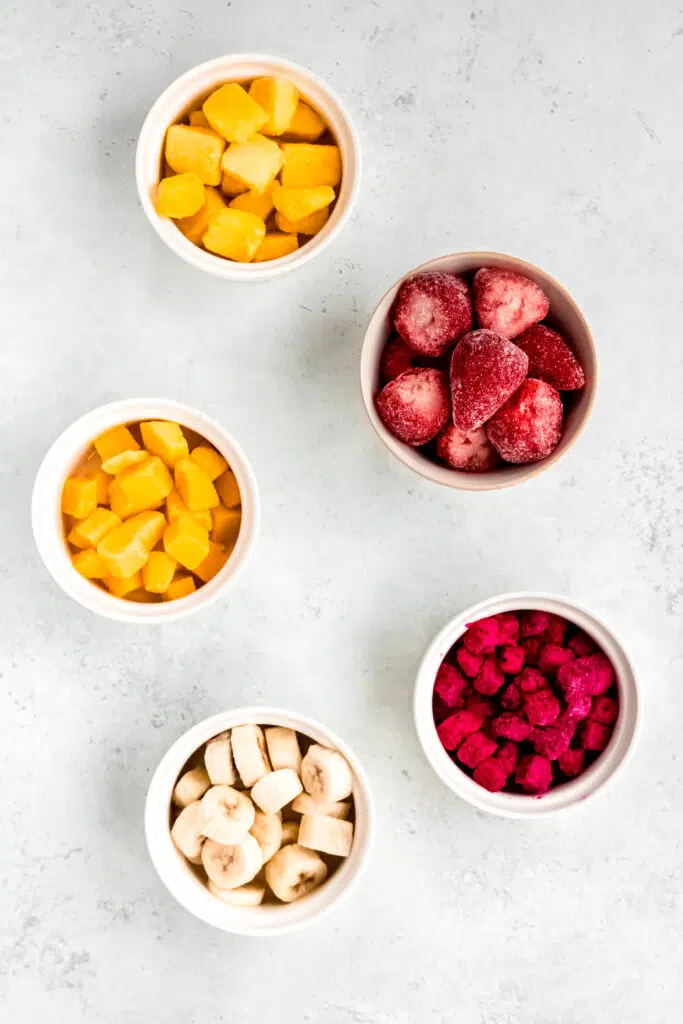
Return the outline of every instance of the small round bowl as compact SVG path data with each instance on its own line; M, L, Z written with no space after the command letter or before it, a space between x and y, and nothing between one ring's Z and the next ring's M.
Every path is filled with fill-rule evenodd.
M238 54L220 57L193 68L174 81L155 102L142 127L136 153L136 181L141 204L152 226L169 248L188 263L215 276L234 281L262 281L301 267L324 249L341 231L349 219L358 194L361 175L361 153L359 136L348 110L331 88L311 72L294 63L275 57L258 54ZM321 231L293 253L275 260L254 264L239 263L211 254L189 241L172 221L157 214L153 199L159 179L167 128L180 120L221 84L232 81L238 82L276 74L286 76L297 88L302 98L318 111L335 137L342 158L342 181L332 213Z
M596 350L589 327L579 308L566 290L545 271L516 257L492 252L463 252L437 258L409 271L386 292L375 309L367 329L361 353L360 377L364 403L371 423L382 442L407 467L430 481L460 490L483 491L513 486L537 475L555 463L572 446L588 420L594 400L598 375ZM551 303L547 321L566 337L585 371L586 383L579 392L564 392L565 418L562 438L553 452L542 461L520 465L505 465L483 472L468 472L453 469L427 458L421 451L401 442L387 430L377 413L374 400L381 389L379 369L382 351L393 331L393 309L398 290L403 281L418 274L438 271L459 274L469 274L482 267L500 268L516 272L529 278L542 288Z
M356 883L370 856L374 832L374 808L369 783L363 768L354 752L340 739L318 722L303 715L269 707L248 707L220 713L197 724L177 740L162 759L150 783L145 808L145 835L151 859L162 882L181 905L201 920L222 930L242 935L273 936L285 934L312 923L340 903ZM270 904L249 908L231 906L214 897L196 875L172 842L170 831L171 794L181 770L192 754L211 738L224 731L248 723L289 727L322 744L338 750L348 761L354 774L355 829L351 854L319 888L291 904Z
M66 593L84 607L105 617L123 622L162 623L184 617L209 605L231 587L251 554L256 540L259 518L259 502L256 481L250 465L240 446L222 426L199 411L174 401L153 398L123 400L102 406L79 418L59 436L43 459L34 484L31 509L33 533L40 554L50 574ZM214 578L190 595L167 603L144 604L115 597L84 578L73 568L64 535L61 507L62 490L65 480L80 462L97 436L113 426L147 419L166 419L175 421L201 435L217 448L227 460L237 480L242 500L242 517L237 543L226 563Z
M546 817L582 803L603 790L618 774L631 754L639 723L639 694L633 664L614 632L588 609L570 599L544 594L521 592L497 596L477 604L456 617L443 628L427 649L418 671L414 695L414 714L418 736L427 758L439 777L452 791L477 808L503 817L533 819ZM501 792L492 793L477 784L451 760L439 741L432 713L432 694L438 668L457 639L465 632L466 624L494 614L525 609L537 609L557 614L577 625L593 638L614 665L619 695L619 714L608 745L592 765L578 777L552 789L541 797Z

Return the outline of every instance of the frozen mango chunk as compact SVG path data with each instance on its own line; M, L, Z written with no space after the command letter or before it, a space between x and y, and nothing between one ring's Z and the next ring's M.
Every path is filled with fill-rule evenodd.
M211 94L204 103L202 109L213 130L229 142L244 142L260 129L268 120L268 114L251 95L238 83L226 83Z
M187 514L194 515L198 522L208 530L212 529L212 522L211 511L208 509L198 510L191 513L178 491L174 489L169 495L166 500L166 515L169 523L182 514Z
M215 449L208 445L199 445L193 449L190 455L191 459L204 470L212 481L216 480L220 476L228 469L228 464L224 457Z
M210 477L196 462L190 459L182 459L175 466L175 480L176 488L190 511L194 513L200 510L213 508L218 505L220 501L218 494Z
M327 221L329 217L329 208L325 207L297 221L291 221L278 212L275 219L276 225L280 231L288 233L302 234L311 236L317 234Z
M329 186L324 185L307 188L277 187L273 189L273 200L276 210L281 213L290 221L297 221L329 205L335 198L334 190Z
M253 258L253 262L261 262L276 259L289 254L298 248L298 235L290 233L268 232L264 237Z
M162 594L166 592L173 578L177 565L176 560L165 551L152 551L142 571L143 586L150 593Z
M107 505L109 501L108 491L110 480L110 476L101 468L89 475L94 480L96 485L97 505Z
M298 101L298 93L296 87L287 79L280 76L274 76L254 79L249 90L249 94L267 114L268 118L261 130L265 135L278 136L286 131L294 115Z
M195 172L187 172L163 178L158 184L155 208L160 217L178 218L190 217L197 213L204 203L205 195L204 184Z
M164 530L167 524L164 515L159 511L143 511L127 520L126 524L139 536L147 550L151 551L154 547L162 538Z
M108 575L120 579L127 579L140 570L147 560L149 552L138 532L131 523L124 523L108 533L98 544L97 551L105 565Z
M265 225L262 219L251 213L226 208L213 219L203 237L203 243L206 249L221 256L240 262L249 262L253 257L265 235Z
M67 539L73 546L84 549L90 548L94 549L107 533L116 527L121 525L121 521L117 515L107 508L97 507L88 517L77 524L69 533Z
M241 498L240 493L234 473L228 468L216 481L215 486L221 501L227 508L239 507L241 503Z
M209 535L207 530L198 523L194 516L188 515L180 515L166 527L163 536L164 551L187 569L194 570L205 559L209 552Z
M223 567L227 561L229 553L222 544L211 541L209 543L209 552L202 562L194 569L195 574L205 583L212 579Z
M314 145L306 143L282 143L284 158L281 176L282 186L286 188L306 187L327 185L333 187L339 185L342 175L342 166L339 148L334 145Z
M291 121L286 130L286 134L309 142L314 142L324 133L326 126L319 114L303 101L299 100Z
M241 521L241 511L237 509L228 509L221 505L212 510L213 525L210 536L212 541L221 545L230 550L234 547L239 533Z
M65 482L62 494L62 511L66 514L78 519L85 519L93 512L97 505L97 488L95 480L91 477L69 477Z
M248 190L247 186L234 176L226 172L223 172L221 183L221 189L224 194L234 196L247 192Z
M197 245L201 244L202 238L216 214L226 207L225 201L220 193L214 187L206 186L204 204L197 213L192 216L182 218L176 221L176 226L191 242Z
M187 596L196 590L196 586L192 575L178 575L170 584L163 596L163 601L169 601L178 599Z
M146 460L149 456L145 450L139 450L125 451L112 457L102 464L102 470L109 476L114 476L132 466L140 463Z
M201 127L207 129L211 129L211 126L206 116L202 110L191 111L188 117L189 125L196 127Z
M225 141L214 132L204 128L185 125L171 125L167 131L165 149L166 159L172 170L179 174L189 172L195 173L203 184L217 186L221 180L221 168L220 163L225 147Z
M164 462L159 457L154 456L137 466L133 466L114 478L109 487L109 495L111 508L122 520L137 513L150 509L158 508L173 488L173 480Z
M235 142L228 146L222 158L222 169L235 177L249 188L258 192L264 192L279 172L284 159L283 152L275 141L257 133L244 142Z
M129 429L123 424L109 429L96 438L93 443L95 448L103 463L104 462L125 451L138 450L140 446Z
M237 196L230 201L229 206L232 208L252 213L259 217L265 221L273 209L272 192L272 182L263 193L261 193L251 190Z
M130 576L123 579L112 576L106 577L103 581L108 590L115 596L122 598L142 587L142 576L140 571L137 571Z
M99 554L93 549L88 549L76 553L72 558L72 563L77 572L87 579L101 579L107 575L107 570L105 565Z
M169 468L173 468L179 459L188 457L189 447L186 439L179 424L171 421L147 421L140 424L143 443L150 454L158 456Z

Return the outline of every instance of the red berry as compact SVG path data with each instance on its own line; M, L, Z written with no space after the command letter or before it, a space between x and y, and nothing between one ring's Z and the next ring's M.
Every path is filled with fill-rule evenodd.
M562 433L563 407L559 393L550 385L542 381L528 378L492 417L487 424L487 432L489 439L503 459L514 464L520 464L538 461L548 456L558 444Z
M528 376L546 381L558 390L579 390L585 383L585 375L583 369L565 340L555 331L541 324L535 324L516 338L516 344L526 352L529 358Z
M480 426L492 417L517 390L523 382L527 372L528 360L525 354L513 343L494 331L478 330L465 335L457 344L451 357L451 391L453 410L453 423L460 430L471 431Z
M418 446L426 443L436 436L449 418L450 412L450 403L446 379L442 372L430 368L416 368L405 372L385 386L376 399L377 411L383 423L392 434L407 445Z
M380 361L380 376L383 385L396 378L406 371L415 368L414 354L400 337L394 337L385 345Z
M395 326L400 335L415 352L425 356L436 357L442 354L458 339L471 330L473 319L471 295L467 283L461 278L451 274L437 272L418 275L403 282L399 290L394 317Z
M475 275L473 285L476 316L481 327L497 331L506 338L512 339L547 316L549 309L549 301L539 286L525 276L507 270L495 268L481 268Z
M485 429L480 427L468 432L460 430L451 423L447 423L436 439L436 455L448 465L453 468L465 471L480 472L494 468L500 461L498 454L488 439Z

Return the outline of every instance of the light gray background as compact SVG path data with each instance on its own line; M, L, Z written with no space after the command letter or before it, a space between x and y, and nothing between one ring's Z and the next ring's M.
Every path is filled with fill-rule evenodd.
M430 0L85 2L16 0L2 14L2 346L1 461L3 860L0 1016L8 1022L92 1023L379 1024L669 1024L680 1017L681 888L682 532L681 324L683 319L681 144L683 9L679 0L456 2ZM539 263L572 290L594 328L601 365L599 397L588 431L558 466L527 486L487 496L450 492L413 478L381 448L364 417L357 380L364 326L379 295L408 268L443 253L472 248L505 250ZM352 898L319 926L280 941L240 940L209 929L176 905L157 879L145 853L141 824L146 785L161 754L187 726L222 708L262 701L299 709L321 718L356 747L372 778L378 809L378 834L372 866ZM583 599L612 622L630 644L641 669L645 724L636 756L611 793L578 813L544 824L509 823L476 813L445 789L425 762L414 735L410 699L418 660L435 631L458 610L495 592L541 588ZM69 601L48 577L32 544L28 511L33 476L48 445L75 417L111 398L156 393L189 402L221 420L245 446L260 483L264 519L255 557L232 598L187 622L146 631L100 620ZM355 115L364 145L365 179L354 220L328 252L295 274L262 286L235 286L202 276L166 251L143 217L134 190L135 136L150 105L172 78L211 56L243 50L271 51L310 66L340 92Z

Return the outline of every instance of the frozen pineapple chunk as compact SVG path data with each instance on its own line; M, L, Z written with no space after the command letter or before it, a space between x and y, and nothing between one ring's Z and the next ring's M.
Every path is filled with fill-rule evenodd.
M212 522L211 511L208 509L198 510L194 512L190 511L177 490L173 489L166 500L166 515L169 523L182 514L187 514L194 515L198 522L208 530L212 529Z
M205 196L204 184L195 172L186 172L169 177L165 177L159 182L155 207L160 217L181 218L192 216L200 210L204 202Z
M165 154L168 165L177 173L194 172L205 185L219 185L221 180L221 170L220 163L226 143L214 132L203 128L184 125L171 125L168 129L166 137Z
M326 126L322 118L306 103L300 100L289 125L286 130L286 134L310 142L314 142L324 133Z
M282 168L281 181L283 187L288 188L319 186L323 185L334 186L339 185L342 175L341 155L337 145L313 145L306 143L283 143L284 164Z
M200 564L194 570L195 574L205 583L209 582L223 567L227 561L229 553L221 544L210 541L208 554Z
M114 529L98 543L97 551L105 566L107 575L119 579L127 579L140 570L147 560L149 552L133 523L127 522Z
M132 466L140 463L146 460L149 456L145 450L124 451L103 462L102 469L108 476L114 476Z
M221 189L224 194L234 196L247 192L248 190L247 186L231 174L223 172L221 183Z
M127 525L139 536L147 550L151 551L154 546L162 539L163 533L166 526L166 520L163 514L159 511L143 511L127 520Z
M280 213L276 213L275 221L277 226L280 231L288 233L302 234L311 236L317 234L327 221L329 217L329 208L325 207L297 221L290 221Z
M251 213L226 208L215 216L203 237L203 243L206 249L220 256L240 262L250 262L265 235L265 225L262 219Z
M121 598L142 587L142 576L139 570L130 576L123 579L112 576L106 577L103 581L108 590L115 596Z
M329 186L323 185L308 188L276 187L273 191L273 199L276 210L291 221L297 221L329 205L335 198L334 190Z
M140 446L126 425L120 425L109 429L94 440L93 444L103 463L104 462L125 451L139 450Z
M170 584L163 596L163 601L169 601L178 599L187 596L196 590L196 586L192 575L178 575Z
M159 457L169 468L173 468L179 459L188 457L189 451L189 446L179 424L171 421L148 421L141 423L140 427L144 445L148 452Z
M77 524L69 533L67 538L70 544L81 549L96 548L99 542L110 531L121 524L119 517L108 508L97 507L88 517Z
M229 142L244 142L267 122L269 114L237 83L226 83L210 95L203 105L203 111L214 131Z
M217 506L220 502L217 491L210 477L196 462L189 459L182 459L175 466L175 486L191 513Z
M196 127L201 127L207 129L211 129L211 126L206 116L202 110L191 111L188 117L189 125Z
M190 455L191 459L204 470L212 481L216 480L220 476L228 469L228 464L224 457L215 449L208 445L200 445L193 449Z
M173 578L177 565L176 560L164 551L152 551L142 571L144 589L151 593L162 594L166 592Z
M279 136L287 130L294 115L298 101L298 93L296 87L288 80L280 76L274 76L255 79L252 83L248 93L266 112L269 117L261 129L265 135Z
M192 216L183 218L176 221L176 227L193 243L200 246L203 236L213 219L220 210L225 209L226 204L221 194L214 188L207 186L205 190L205 196L204 203L200 210Z
M87 579L101 579L107 575L107 570L105 565L99 554L94 549L89 549L77 552L72 558L72 563L77 572Z
M109 487L109 495L111 508L122 520L139 512L157 508L165 499L173 488L173 481L167 468L159 457L154 456L137 466L133 466L114 478Z
M266 234L261 244L257 250L253 258L253 262L261 262L276 259L289 254L298 248L298 238L297 234L273 232Z
M221 501L228 508L235 507L239 507L241 503L241 498L240 493L235 476L230 468L216 480L215 486Z
M272 192L273 183L270 184L263 193L252 191L248 191L232 199L229 204L230 208L252 213L256 215L265 221L273 209Z
M230 143L222 158L222 169L235 177L249 188L258 192L264 192L281 169L284 158L283 152L275 141L259 134L255 134L246 141Z
M166 527L163 537L163 542L166 553L176 560L183 566L191 571L197 568L209 553L209 536L208 531L198 523L194 516L188 515L181 515Z
M211 532L211 540L230 550L234 547L239 533L241 521L241 513L239 509L228 509L221 505L212 510L213 524Z
M65 482L62 494L62 511L66 514L78 519L85 519L93 512L97 505L97 488L95 480L91 477L70 477Z

